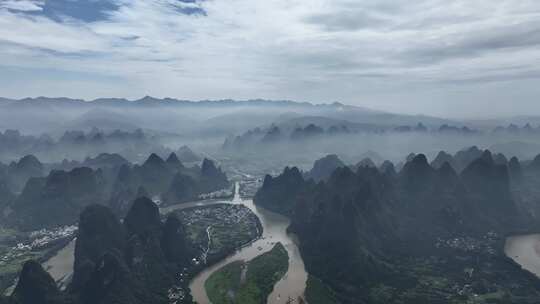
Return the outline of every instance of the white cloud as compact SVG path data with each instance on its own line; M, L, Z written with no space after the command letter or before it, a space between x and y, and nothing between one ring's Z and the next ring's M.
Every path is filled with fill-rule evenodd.
M110 89L111 95L140 95L147 94L197 99L212 98L287 98L317 101L342 101L395 110L441 114L451 110L458 114L464 113L471 102L464 93L457 102L445 98L457 90L471 91L471 99L487 86L493 91L493 102L507 102L496 92L498 87L507 89L507 82L520 83L540 76L540 2L525 0L456 0L452 1L434 0L409 1L401 0L214 0L191 3L168 0L115 0L120 6L118 10L107 12L108 19L89 23L71 19L60 23L41 16L31 16L0 8L0 65L47 68L114 76L126 79L125 85ZM539 89L527 86L520 111L538 107L530 97ZM11 96L24 96L28 91L0 87ZM206 14L181 14L179 9L202 9ZM80 91L79 97L98 97L95 92L105 90ZM43 91L33 95L62 95L62 92ZM26 2L27 8L35 1L0 1L1 8L8 2ZM464 107L448 107L461 102Z
M0 8L8 9L16 11L41 11L44 3L43 1L35 0L0 0Z

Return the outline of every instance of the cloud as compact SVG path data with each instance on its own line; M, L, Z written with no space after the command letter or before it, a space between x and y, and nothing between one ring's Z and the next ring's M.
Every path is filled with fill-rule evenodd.
M43 1L23 0L4 0L0 1L0 8L6 9L14 11L22 11L26 12L37 11L42 11L43 7Z
M320 101L336 100L398 110L407 102L406 111L422 112L428 96L450 93L458 87L468 90L480 90L477 86L491 86L495 102L505 102L497 93L497 87L507 89L509 83L524 83L524 79L536 78L540 69L540 2L530 0L456 0L452 1L432 0L407 1L403 0L211 0L47 0L42 2L26 0L0 0L0 65L15 67L28 71L32 69L66 71L66 75L80 74L96 76L85 78L92 90L81 89L78 97L97 98L96 92L110 92L113 96L134 97L145 94L197 99L216 98L254 98L258 97ZM3 86L2 91L11 96L22 96L31 92L35 95L62 95L62 91L52 91L34 84L31 91ZM42 73L19 72L16 77L27 77L27 82L52 82ZM99 77L112 77L117 80L113 89L95 80ZM523 100L521 109L531 109L533 100ZM449 101L442 97L440 109L447 111ZM59 79L56 85L47 87L62 88ZM537 87L530 87L531 96Z

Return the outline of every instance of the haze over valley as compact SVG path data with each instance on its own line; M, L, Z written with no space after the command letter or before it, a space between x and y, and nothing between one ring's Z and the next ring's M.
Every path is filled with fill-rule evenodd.
M540 85L540 2L531 0L417 0L271 0L0 0L0 304L540 304Z
M534 249L538 243L540 195L536 189L540 176L540 120L533 116L506 117L481 121L389 113L340 103L320 104L262 100L187 101L146 97L138 100L102 99L90 101L44 97L1 101L3 131L0 135L2 234L1 286L9 303L152 303L295 303L456 303L473 299L482 303L534 303L540 294L536 283L540 258Z

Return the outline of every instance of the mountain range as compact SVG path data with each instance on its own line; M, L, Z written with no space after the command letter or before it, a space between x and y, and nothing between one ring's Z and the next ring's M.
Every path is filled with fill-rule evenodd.
M503 164L489 151L471 148L455 155L444 154L447 161L432 167L423 154L411 155L399 172L388 162L379 168L371 166L357 166L355 172L332 155L317 161L311 171L304 174L296 168L287 167L278 177L266 176L262 186L253 199L256 204L292 218L289 230L298 236L300 249L308 272L326 284L337 297L339 303L463 303L494 291L504 296L498 303L534 303L540 293L540 280L527 272L503 254L505 236L524 231L536 231L539 227L538 213L540 196L535 189L540 176L540 157L525 165L515 158ZM450 163L466 164L457 158L469 162L457 172ZM464 276L471 268L474 274Z

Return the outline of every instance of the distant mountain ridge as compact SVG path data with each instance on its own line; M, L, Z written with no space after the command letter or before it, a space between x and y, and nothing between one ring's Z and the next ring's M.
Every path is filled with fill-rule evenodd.
M91 127L95 124L100 124L96 127L113 129L119 126L133 128L131 124L135 124L140 128L171 132L181 130L187 134L202 134L223 136L260 126L263 122L268 124L292 112L298 117L324 117L335 120L345 120L356 123L392 126L415 124L420 121L427 125L456 124L456 122L436 117L393 113L371 109L355 105L347 105L339 102L322 103L299 102L288 100L274 100L258 99L238 100L228 99L195 101L171 98L158 98L147 96L136 100L120 98L102 98L91 100L61 97L55 98L43 97L16 99L4 99L0 104L0 129L16 129L37 134L49 129L57 132L75 127ZM32 122L23 124L23 120Z
M339 113L339 117L350 120L354 116L360 114L371 116L376 116L376 120L370 120L369 124L379 120L387 120L392 121L400 117L407 117L414 121L422 120L428 122L432 120L436 120L438 124L452 122L451 120L425 115L397 114L355 105L350 105L338 102L324 103L301 102L289 100L279 100L257 99L239 100L231 99L209 100L201 100L197 101L172 98L157 98L149 96L132 100L124 98L101 98L90 100L62 97L41 97L17 99L0 98L3 102L0 106L17 107L46 106L78 106L93 107L97 106L112 107L124 107L128 106L143 107L222 107L257 107L262 106L319 109L332 109Z
M172 98L157 98L148 96L138 99L116 98L99 98L90 100L62 97L50 97L40 96L34 98L30 97L19 99L12 99L0 97L0 101L7 103L31 104L36 103L49 104L53 103L57 105L87 105L92 104L111 105L123 103L128 103L131 105L151 105L155 106L160 105L204 105L202 106L213 105L219 106L226 105L267 105L290 106L321 106L344 107L352 107L361 108L361 107L346 105L338 102L317 104L308 102L298 102L290 100L275 100L259 99L237 100L232 99L210 100L201 100L197 101ZM366 107L362 109L368 110Z

